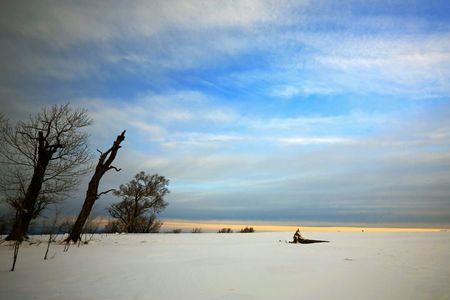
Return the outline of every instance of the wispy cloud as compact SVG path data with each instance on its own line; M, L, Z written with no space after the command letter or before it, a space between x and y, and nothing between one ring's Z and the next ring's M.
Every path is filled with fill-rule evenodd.
M421 213L427 218L450 208L448 182L450 123L450 25L447 4L415 0L413 4L389 1L353 2L343 5L341 1L135 1L111 4L107 2L50 2L17 1L3 4L0 14L0 100L3 110L15 120L38 110L41 105L68 101L88 109L95 122L91 129L93 148L107 147L118 132L127 128L127 138L118 162L122 166L123 172L106 177L105 184L114 186L125 181L142 168L169 176L172 188L168 216L214 216L265 217L276 214L292 219L298 213L300 218L353 218L357 220L384 218L390 214L411 220ZM450 222L450 215L440 214L435 220Z

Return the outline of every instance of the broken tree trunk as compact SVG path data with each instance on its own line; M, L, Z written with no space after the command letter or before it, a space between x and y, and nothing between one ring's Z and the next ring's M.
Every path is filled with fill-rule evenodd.
M297 243L303 244L320 243L328 243L329 241L322 240L318 240L304 239L299 239ZM290 243L294 243L296 242L292 242Z
M297 243L302 244L321 243L328 242L330 241L320 240L316 240L306 239L301 236L299 229L298 228L293 237L293 241L288 242L290 243L297 244Z
M125 138L125 130L119 135L118 135L112 146L104 153L98 150L101 154L97 165L94 174L89 182L84 203L82 208L68 238L66 240L67 243L73 242L76 243L80 238L83 228L95 202L102 194L105 194L113 190L109 190L104 192L98 193L98 188L101 179L106 172L113 169L117 172L121 170L111 165L116 156L118 151L121 147L120 144Z

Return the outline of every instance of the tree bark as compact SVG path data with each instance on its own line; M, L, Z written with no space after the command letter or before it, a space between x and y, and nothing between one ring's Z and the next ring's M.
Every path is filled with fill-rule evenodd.
M36 203L42 187L46 170L50 160L57 149L61 147L61 145L57 145L49 147L46 145L45 139L42 132L39 133L38 160L33 172L32 178L26 192L22 202L10 233L6 238L6 240L23 240L27 233L30 223L34 216Z
M87 189L84 203L75 223L66 241L68 243L72 242L76 243L79 240L83 230L83 228L95 202L101 194L105 194L107 192L98 193L98 188L101 179L106 172L111 169L118 171L121 171L115 167L111 165L115 158L119 149L121 148L120 144L125 138L125 131L123 131L116 139L111 148L110 148L104 153L100 152L101 154L93 176L92 177L88 185L88 189Z

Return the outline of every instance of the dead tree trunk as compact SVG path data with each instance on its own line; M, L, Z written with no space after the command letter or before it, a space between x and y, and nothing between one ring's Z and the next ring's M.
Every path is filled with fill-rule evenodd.
M38 159L29 185L27 189L10 233L6 238L6 240L21 240L26 236L30 223L34 216L36 204L38 198L44 181L45 173L48 165L52 157L57 150L63 146L58 143L54 145L49 145L41 130L38 135Z
M98 193L98 188L101 179L105 173L109 170L113 169L117 172L121 170L111 165L115 158L119 149L121 148L120 144L125 138L125 131L123 131L116 139L111 148L110 148L104 153L98 150L101 154L97 165L94 174L89 182L84 203L82 208L68 238L66 240L67 243L73 242L75 243L79 240L82 233L83 228L95 202L102 194L105 194L113 190L109 190L104 192Z

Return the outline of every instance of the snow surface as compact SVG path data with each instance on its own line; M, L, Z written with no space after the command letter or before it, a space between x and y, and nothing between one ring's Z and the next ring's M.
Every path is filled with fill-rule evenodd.
M328 239L330 243L304 245L286 244L285 240L291 239L292 233L283 232L236 234L156 234L96 235L89 245L73 246L64 254L62 245L53 245L49 252L51 259L44 261L45 243L21 246L16 272L9 272L12 250L4 242L0 248L0 299L201 299L397 299L450 299L450 232L426 233L397 233L301 232L305 237L315 239Z

